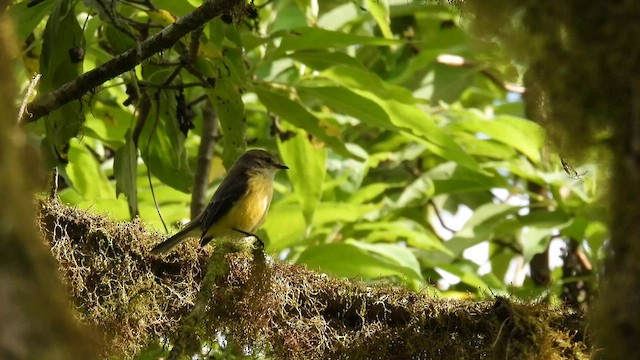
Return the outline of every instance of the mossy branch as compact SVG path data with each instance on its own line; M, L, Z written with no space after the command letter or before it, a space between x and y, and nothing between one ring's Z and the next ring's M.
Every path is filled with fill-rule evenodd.
M217 248L198 251L191 244L181 245L178 250L162 258L152 257L147 250L164 235L148 232L141 223L115 223L100 215L95 215L54 202L42 201L40 206L42 230L60 264L60 270L73 295L82 318L105 332L112 352L132 354L166 337L174 346L174 356L194 355L206 344L212 344L219 334L240 347L277 358L287 359L368 358L436 358L440 359L519 358L573 359L587 357L587 346L583 340L584 325L580 315L542 304L528 304L503 298L481 301L438 299L424 293L416 293L400 287L369 285L356 281L337 279L299 266L265 260L262 251L238 251L233 244L217 244Z
M81 75L72 81L65 84L56 90L38 97L27 105L27 109L20 120L22 124L35 121L41 117L46 115L72 101L80 99L84 95L107 81L132 69L144 60L172 46L183 37L189 33L201 27L213 18L226 14L235 14L237 9L246 3L242 0L207 0L199 7L190 13L178 19L172 24L123 53L118 55L109 61Z

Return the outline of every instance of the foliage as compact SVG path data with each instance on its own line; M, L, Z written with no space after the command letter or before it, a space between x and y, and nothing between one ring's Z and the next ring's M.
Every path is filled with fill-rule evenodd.
M59 193L62 201L127 219L137 215L158 228L162 226L153 198L169 225L187 219L205 102L211 100L221 124L211 175L211 194L231 160L248 146L278 152L292 170L278 175L274 200L263 232L269 254L340 276L401 282L416 290L442 283L446 272L460 278L447 289L447 295L460 297L510 291L532 296L548 291L527 278L518 290L509 283L525 275L525 265L549 246L552 238L577 241L592 264L596 265L607 233L604 208L596 203L597 183L602 176L595 167L566 165L547 143L544 129L528 119L519 93L504 91L506 82L520 82L518 66L506 61L498 46L478 41L465 33L466 21L454 8L417 1L284 1L252 3L244 14L232 14L211 20L195 38L187 38L98 89L28 128L51 162L69 162L61 168L67 187ZM97 67L195 8L199 1L61 1L28 6L25 0L12 8L20 40L24 42L23 62L15 66L26 82L34 70L44 74L40 91L49 91L76 74L77 64L59 59L69 59L69 44L59 46L50 29L67 34L66 42L84 48L84 71ZM479 264L464 257L472 247L482 244L484 251L487 258ZM586 279L569 278L558 270L552 273L553 291L564 283ZM78 129L79 116L69 112L79 109L86 119ZM463 65L452 60L448 53L467 59Z

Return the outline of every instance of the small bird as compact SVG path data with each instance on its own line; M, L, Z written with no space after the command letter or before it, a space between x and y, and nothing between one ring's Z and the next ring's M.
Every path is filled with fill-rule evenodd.
M204 246L214 238L238 239L247 236L255 237L259 243L263 243L255 233L265 221L272 197L273 191L273 180L276 172L280 169L289 169L286 165L282 164L276 157L267 151L257 149L247 151L236 160L229 170L227 175L214 194L206 209L199 215L188 223L177 233L153 248L150 252L155 255L167 252L189 237L200 236L200 247Z

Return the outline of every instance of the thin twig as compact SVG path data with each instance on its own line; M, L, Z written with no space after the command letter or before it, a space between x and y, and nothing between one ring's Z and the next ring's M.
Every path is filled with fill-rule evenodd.
M428 204L431 205L442 227L446 230L454 234L457 232L453 229L447 226L442 217L437 206L436 205L432 199L428 200Z
M150 188L153 200L159 217L162 223L166 233L168 233L168 229L161 213L161 211L155 195L154 189L151 178L150 166L149 157L149 149L159 121L160 106L160 102L159 97L160 92L159 90L155 92L156 108L156 115L155 119L154 128L151 132L148 141L146 145L146 161L147 175Z
M208 95L207 94L203 94L197 98L187 103L188 108L189 107L192 107L199 103L208 99Z
M453 67L462 67L478 69L480 73L486 77L497 86L509 92L520 94L524 94L526 90L524 86L507 82L502 80L494 73L488 69L482 64L478 62L467 59L457 55L443 54L438 56L436 61L441 64Z
M27 112L32 115L20 117L21 124L35 121L41 117L46 115L72 101L80 99L83 95L107 81L132 69L142 61L172 46L188 33L202 26L210 20L224 13L234 13L233 9L244 5L244 1L238 0L208 0L201 6L190 13L179 19L156 34L141 42L127 51L115 57L111 60L65 84L56 90L38 98L27 105Z
M159 88L171 90L178 90L187 88L198 87L209 87L209 84L198 83L176 84L157 84L149 82L143 81L139 81L137 82L141 85L155 88Z

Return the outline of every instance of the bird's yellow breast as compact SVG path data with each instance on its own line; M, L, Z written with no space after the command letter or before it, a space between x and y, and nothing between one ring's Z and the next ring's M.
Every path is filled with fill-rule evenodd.
M216 238L224 238L237 239L246 236L232 229L236 228L246 232L254 233L258 230L265 220L270 204L273 192L272 183L272 178L261 174L257 174L249 177L245 194L234 204L228 212L209 228L206 235Z

